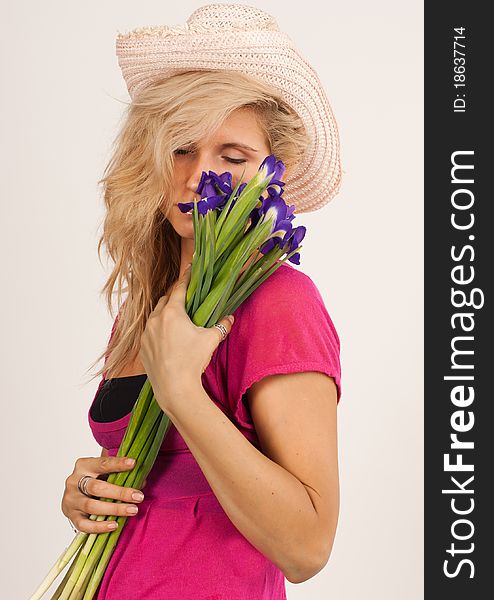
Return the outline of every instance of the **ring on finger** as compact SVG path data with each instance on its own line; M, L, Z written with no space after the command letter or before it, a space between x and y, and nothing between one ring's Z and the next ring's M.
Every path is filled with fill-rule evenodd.
M77 486L80 492L85 495L91 498L96 498L96 496L94 496L87 491L87 485L89 480L94 478L93 477L88 475L83 475L79 480Z
M227 336L228 332L225 326L221 323L217 323L213 326L215 327L220 331L222 338L222 342Z

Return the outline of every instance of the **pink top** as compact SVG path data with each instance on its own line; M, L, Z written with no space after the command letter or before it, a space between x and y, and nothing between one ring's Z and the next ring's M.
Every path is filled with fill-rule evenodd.
M172 423L155 463L147 478L144 501L140 503L138 516L128 518L94 600L266 600L286 600L284 573L251 544L236 528L225 513L195 459ZM338 335L317 288L308 276L285 262L279 269L257 288L234 313L235 323L227 338L219 344L202 378L202 384L211 399L258 449L262 452L244 393L253 383L268 375L304 371L320 371L334 378L339 402L341 394L340 344ZM112 456L116 455L131 413L113 422L95 422L88 411L88 420L95 439ZM103 375L94 398L105 380Z

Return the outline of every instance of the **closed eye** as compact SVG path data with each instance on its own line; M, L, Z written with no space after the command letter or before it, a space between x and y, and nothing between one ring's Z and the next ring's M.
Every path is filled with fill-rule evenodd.
M222 156L222 158L234 164L241 164L247 162L246 159L236 159L228 157Z
M190 150L185 149L181 149L179 148L174 151L175 154L185 154L190 153Z
M231 157L223 156L221 157L223 159L234 164L241 164L247 162L246 159L236 159ZM191 153L191 151L183 148L179 148L174 151L174 153L179 155L183 155Z

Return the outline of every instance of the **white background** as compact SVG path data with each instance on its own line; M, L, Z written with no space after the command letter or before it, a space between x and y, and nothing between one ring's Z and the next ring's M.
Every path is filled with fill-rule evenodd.
M342 396L339 408L341 514L333 554L324 570L302 585L287 584L288 599L387 600L416 600L422 597L423 341L423 8L419 1L398 2L391 0L328 2L306 1L300 4L277 1L250 2L271 13L317 70L329 96L340 130L344 173L341 192L323 210L298 216L297 223L308 226L300 267L319 287L342 341ZM112 323L99 292L110 270L98 261L96 249L103 216L103 205L98 185L128 96L115 55L115 34L140 26L182 23L202 2L117 1L69 3L55 0L40 3L21 1L4 5L1 44L2 283L1 308L2 487L3 491L2 534L3 597L15 600L29 597L74 535L60 507L66 477L71 473L77 456L99 456L100 450L89 429L86 416L99 380L88 381L87 367L105 347Z

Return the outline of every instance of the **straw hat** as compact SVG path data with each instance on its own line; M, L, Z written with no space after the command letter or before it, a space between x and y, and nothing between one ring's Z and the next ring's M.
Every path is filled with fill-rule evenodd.
M302 164L287 177L283 197L288 205L295 204L297 212L309 212L320 208L329 202L339 190L341 182L341 172L338 129L330 104L317 74L296 48L288 35L280 30L274 17L259 8L241 4L223 4L217 3L203 6L194 11L183 25L142 27L117 35L116 50L118 61L131 98L135 98L150 82L177 73L192 70L217 70L240 71L270 83L279 93L283 100L300 115L311 140Z

